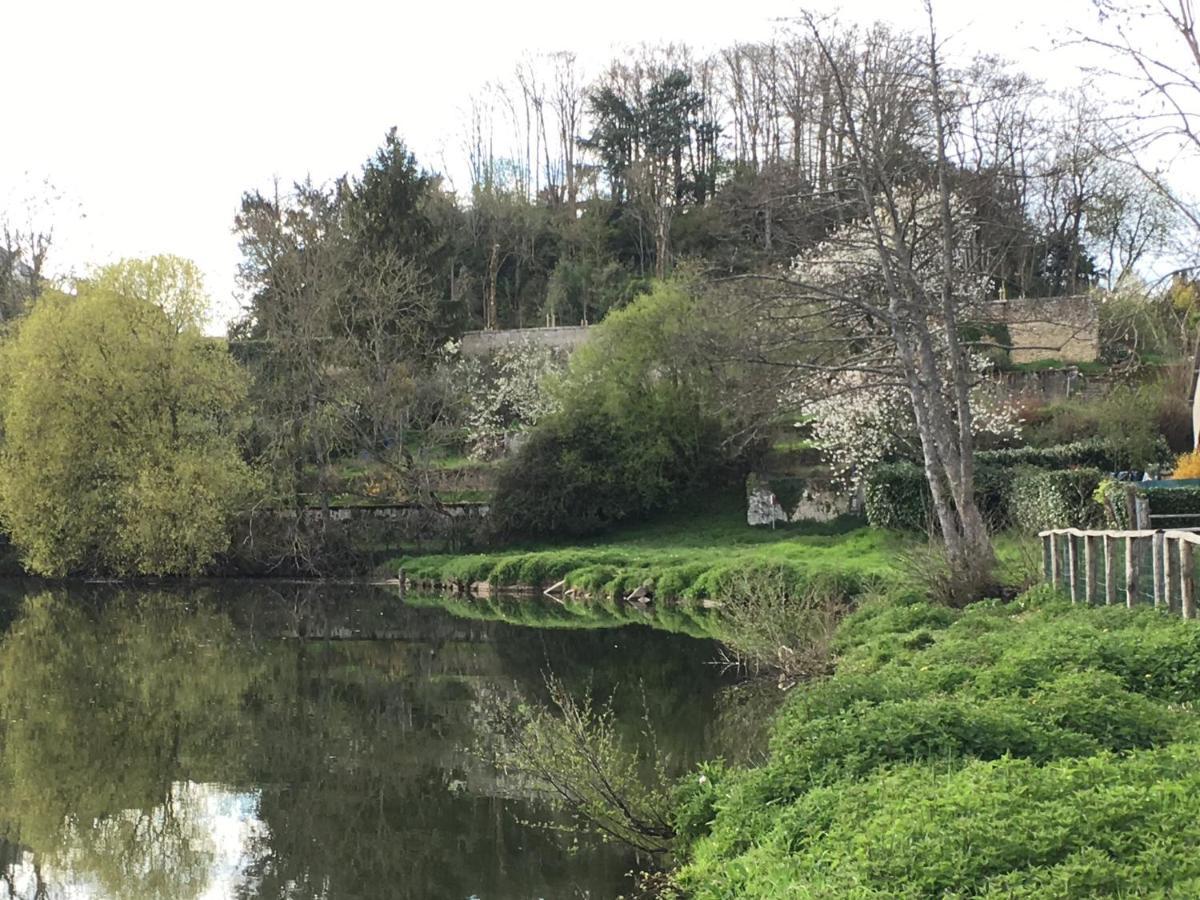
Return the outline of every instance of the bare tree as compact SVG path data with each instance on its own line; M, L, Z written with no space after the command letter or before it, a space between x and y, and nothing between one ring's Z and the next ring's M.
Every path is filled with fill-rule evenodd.
M864 219L835 232L828 243L800 260L789 279L795 314L808 321L799 329L800 341L827 341L841 348L825 362L809 363L819 376L851 370L903 385L911 402L934 510L952 570L960 574L963 599L979 590L995 559L986 525L975 499L974 438L970 397L973 381L960 326L968 307L981 299L976 272L968 271L969 217L951 191L950 137L957 121L930 11L930 33L924 40L877 27L860 36L856 64L849 67L837 50L842 45L826 22L808 14L803 21L831 76L832 97L845 146L854 164L853 180L867 212ZM812 331L817 321L824 322L824 331Z

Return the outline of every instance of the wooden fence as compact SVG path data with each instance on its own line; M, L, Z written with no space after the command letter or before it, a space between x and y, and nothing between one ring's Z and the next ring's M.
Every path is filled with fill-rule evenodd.
M1068 528L1041 532L1044 571L1047 582L1065 590L1074 602L1135 605L1148 604L1177 613L1186 618L1196 618L1197 596L1196 550L1200 537L1194 530L1149 530L1093 531Z

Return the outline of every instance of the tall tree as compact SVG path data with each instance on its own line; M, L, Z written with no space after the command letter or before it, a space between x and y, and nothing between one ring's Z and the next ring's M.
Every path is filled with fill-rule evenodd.
M158 259L101 271L95 281L81 283L75 296L47 291L0 351L0 411L5 439L0 455L0 516L30 571L48 575L103 571L125 574L191 574L202 570L228 547L232 517L249 504L254 480L240 453L239 438L245 424L246 380L221 343L203 336L194 324L181 327L157 301L166 297L119 292L115 288L140 271L139 283L148 284L172 263Z
M948 149L956 115L930 12L930 33L925 40L876 28L862 35L857 66L842 65L826 23L808 15L804 20L831 73L834 100L866 214L860 221L837 229L826 243L799 259L790 280L798 303L794 315L801 342L827 341L833 349L828 362L805 363L824 375L852 371L905 386L916 422L925 471L951 570L959 577L962 600L974 594L989 573L994 556L987 528L974 496L974 445L970 399L972 380L966 346L960 329L971 303L980 301L979 273L971 269L971 217L951 193Z

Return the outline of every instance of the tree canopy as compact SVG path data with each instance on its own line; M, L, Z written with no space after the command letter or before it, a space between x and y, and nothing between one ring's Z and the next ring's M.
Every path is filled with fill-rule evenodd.
M247 502L255 480L237 444L245 423L246 380L221 342L208 338L178 315L196 293L190 266L162 259L123 263L79 284L76 293L46 292L0 350L0 415L5 437L0 456L0 517L31 571L50 576L86 571L163 575L200 572L228 546L230 518Z

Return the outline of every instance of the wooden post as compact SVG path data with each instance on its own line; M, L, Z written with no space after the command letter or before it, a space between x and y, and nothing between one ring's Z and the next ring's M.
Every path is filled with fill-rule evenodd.
M1116 539L1106 535L1103 538L1104 565L1105 605L1115 605L1117 601L1117 588L1115 578L1115 551Z
M1089 605L1095 605L1098 593L1097 574L1097 555L1095 551L1096 537L1088 535L1084 539L1085 583L1085 602Z
M1178 608L1175 604L1175 588L1179 586L1175 583L1181 578L1176 570L1180 561L1171 550L1171 540L1164 533L1163 538L1163 604L1168 612L1175 612Z
M1053 553L1053 534L1047 534L1042 539L1042 559L1043 577L1046 582L1050 584L1054 584L1052 559Z
M1057 590L1061 585L1061 561L1060 563L1059 535L1055 533L1051 533L1048 538L1050 550L1050 557L1051 573L1050 577L1051 583Z
M1130 536L1126 538L1126 563L1125 567L1126 589L1126 605L1132 609L1137 601L1138 573L1138 562L1136 554L1136 544L1137 538Z
M1153 606L1158 609L1163 603L1163 549L1164 540L1162 532L1156 532L1151 539L1152 553L1153 585Z
M1148 499L1144 496L1135 496L1135 504L1134 502L1135 514L1133 527L1139 530L1147 530L1151 528L1150 521L1149 504Z
M1072 603L1077 602L1077 591L1076 589L1078 573L1076 543L1073 535L1068 533L1066 536L1067 540L1068 558L1068 590Z
M1194 571L1194 546L1191 541L1180 539L1179 545L1180 580L1181 598L1181 614L1185 619L1196 619Z

